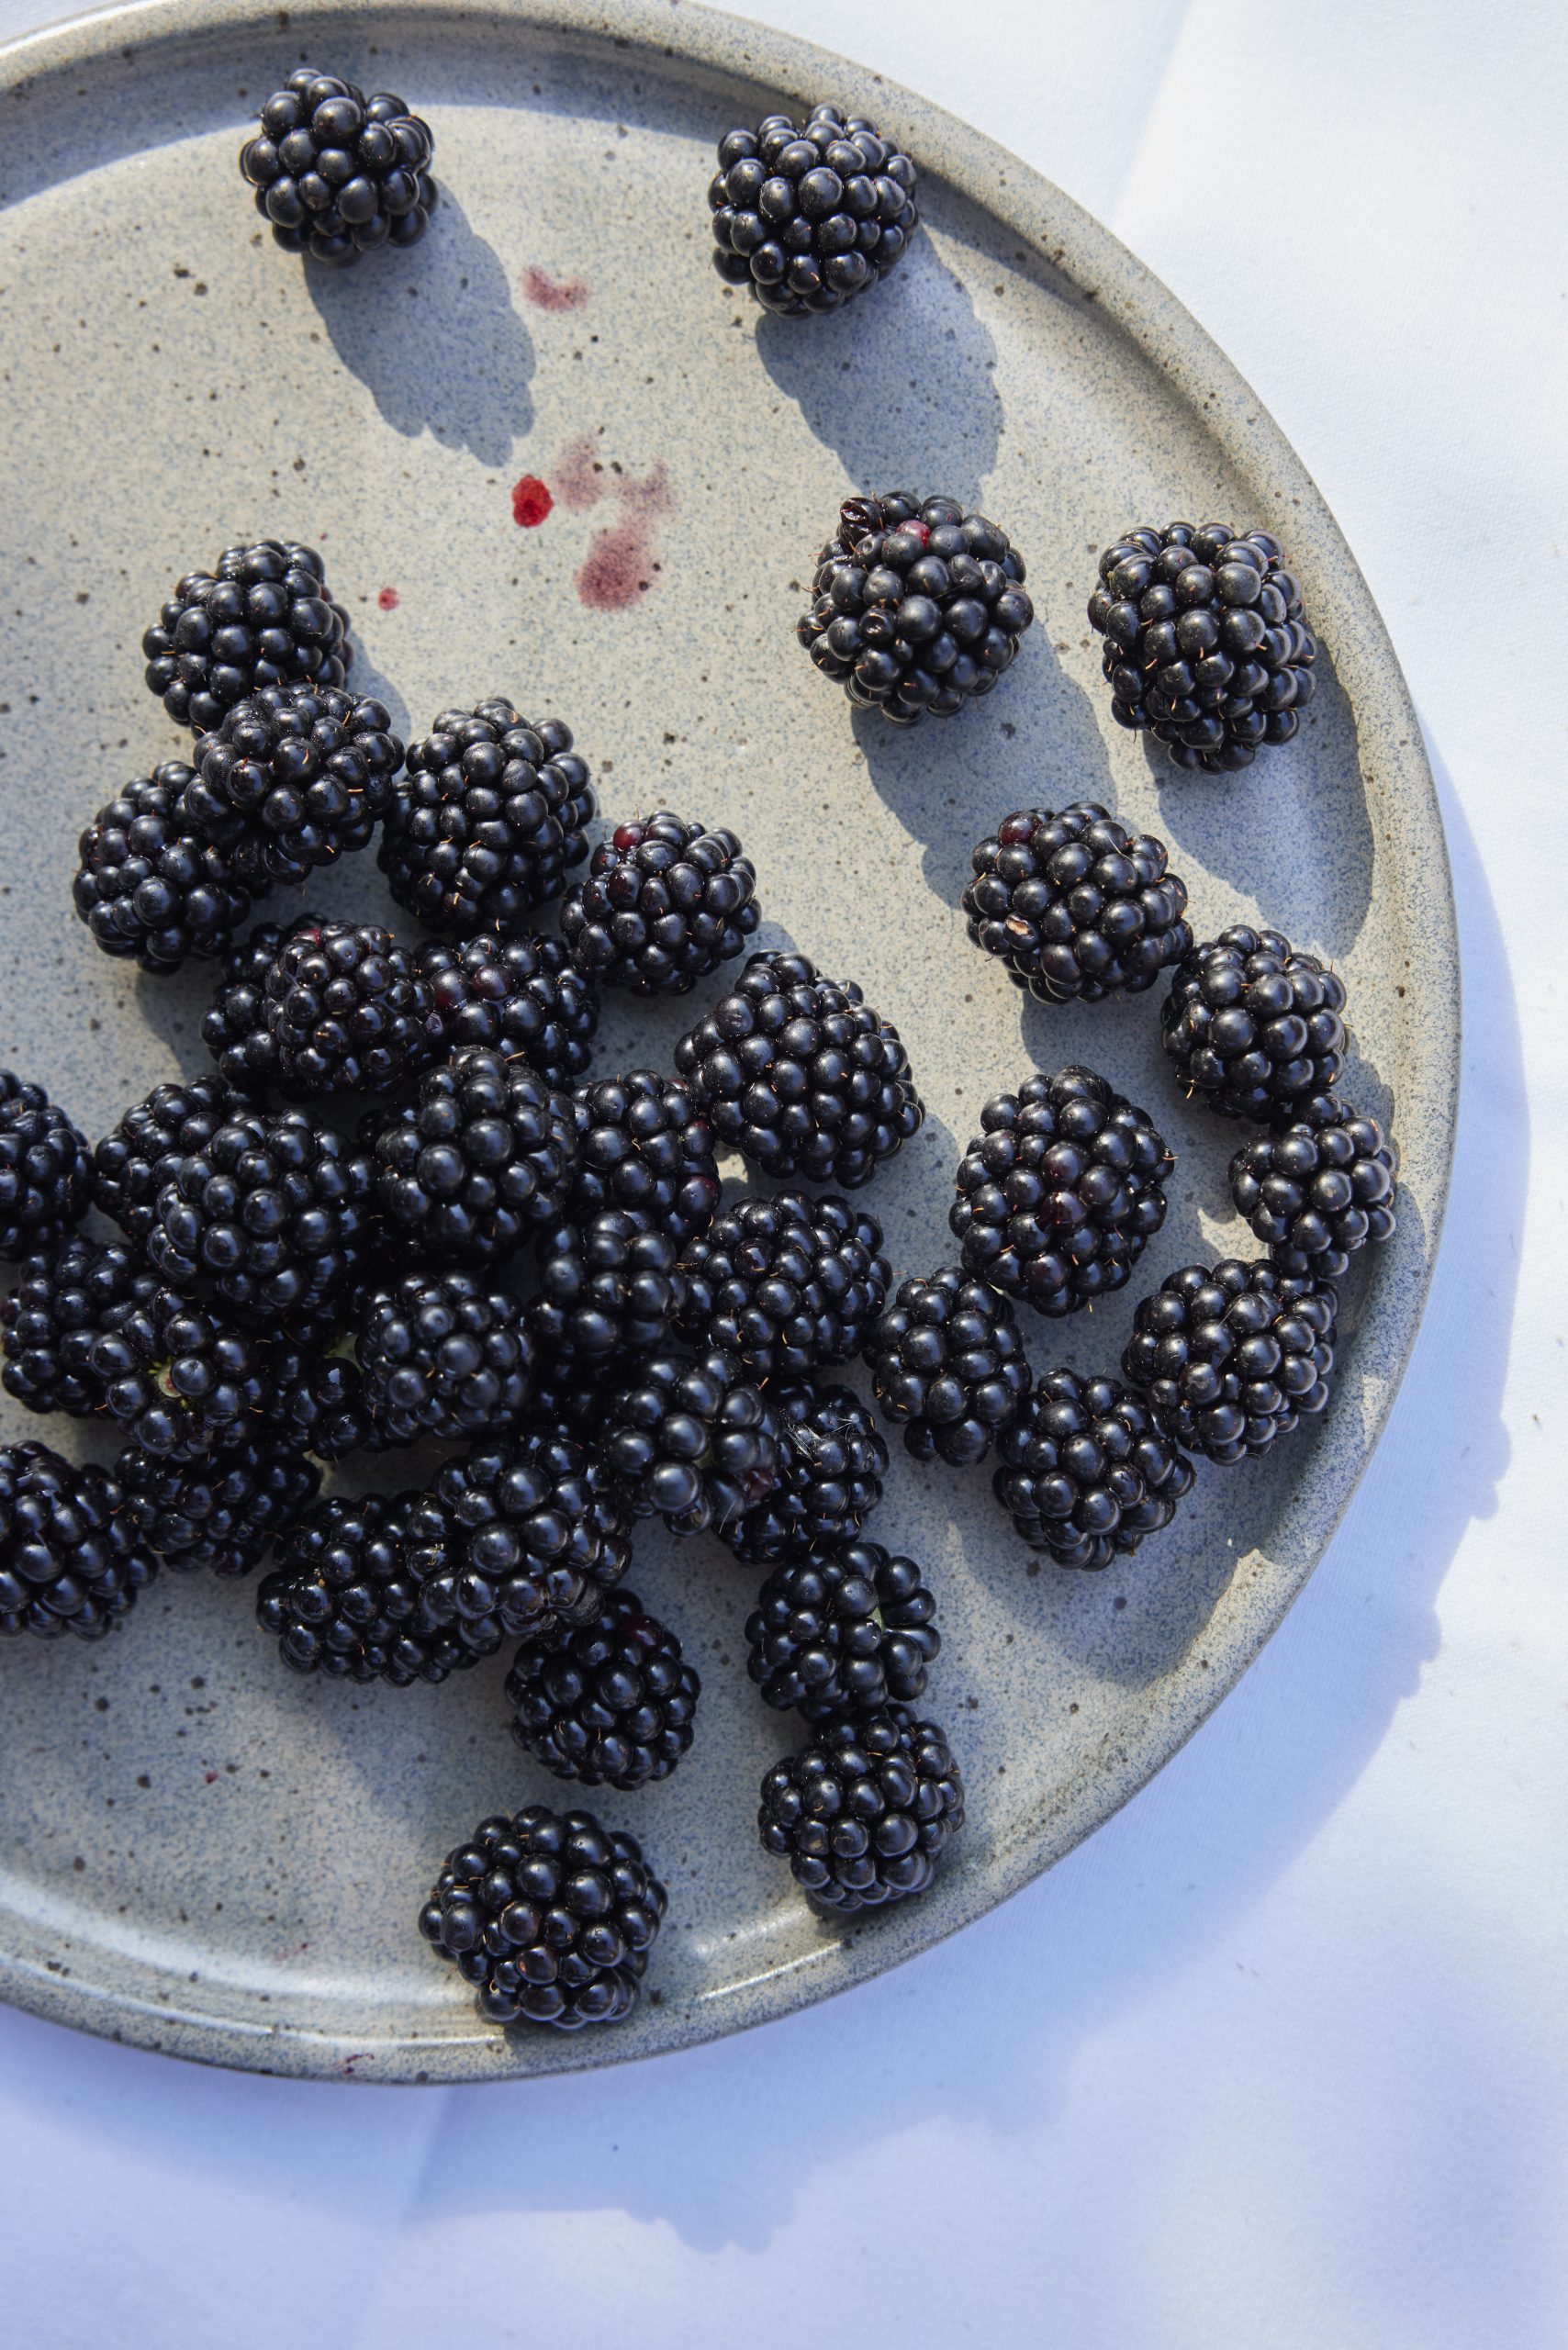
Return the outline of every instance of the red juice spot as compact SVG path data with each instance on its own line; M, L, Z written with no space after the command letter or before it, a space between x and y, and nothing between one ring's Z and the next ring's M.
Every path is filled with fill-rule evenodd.
M575 582L579 599L590 609L609 611L627 609L649 588L644 532L630 525L619 525L597 532Z
M563 446L554 465L556 499L565 509L575 512L589 509L606 495L610 478L596 459L596 438L590 433L583 433Z
M554 502L550 489L543 480L532 475L525 475L516 484L511 494L513 520L521 528L532 529L542 523L551 512Z
M579 277L556 281L538 267L531 265L522 271L521 286L528 300L540 309L556 313L571 311L583 308L588 298L589 289L586 281Z
M204 1784L209 1784L216 1783L219 1775L216 1771L207 1770L204 1774Z
M392 587L385 587L379 591L377 601L379 609L384 611L395 610L398 607L399 599L398 591Z

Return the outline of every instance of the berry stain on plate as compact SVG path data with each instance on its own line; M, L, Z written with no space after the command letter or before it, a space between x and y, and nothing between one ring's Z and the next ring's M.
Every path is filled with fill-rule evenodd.
M524 296L532 306L546 312L564 313L580 309L588 302L590 288L583 278L554 279L541 268L531 264L521 272L521 285Z

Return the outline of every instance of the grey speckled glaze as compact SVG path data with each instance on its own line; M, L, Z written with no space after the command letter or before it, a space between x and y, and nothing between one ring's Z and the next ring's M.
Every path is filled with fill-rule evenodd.
M1383 1425L1426 1293L1449 1169L1458 1055L1457 954L1440 823L1406 692L1361 578L1308 478L1246 386L1159 285L1055 189L933 106L799 43L686 5L369 6L185 0L96 17L0 56L0 350L7 436L0 675L0 1060L43 1079L93 1133L154 1081L198 1065L202 977L144 980L99 957L67 910L75 833L110 790L181 746L140 679L139 636L175 576L238 537L273 532L321 544L363 649L355 675L418 729L451 701L499 689L574 726L612 815L666 801L739 830L760 869L766 943L793 940L834 975L856 975L906 1035L931 1117L869 1194L902 1270L946 1258L949 1174L985 1095L1032 1069L1086 1058L1156 1112L1182 1162L1140 1291L1185 1260L1244 1247L1224 1185L1232 1132L1189 1111L1161 1069L1155 999L1053 1013L1025 1002L965 944L958 903L970 843L1013 805L1095 796L1169 838L1201 934L1245 914L1275 921L1345 974L1356 1032L1348 1091L1394 1125L1402 1158L1399 1236L1349 1296L1342 1368L1327 1420L1266 1465L1208 1474L1170 1535L1098 1578L1040 1566L1011 1539L981 1472L921 1470L899 1455L878 1534L927 1561L947 1634L929 1699L960 1751L971 1795L969 1827L928 1897L850 1931L819 1924L755 1845L756 1781L790 1730L756 1703L740 1666L748 1582L716 1548L641 1535L634 1583L680 1630L706 1682L699 1744L670 1782L599 1807L641 1835L673 1894L644 2008L629 2027L572 2040L487 2029L412 1930L434 1864L481 1814L553 1792L507 1735L499 1661L441 1690L363 1692L290 1677L253 1627L248 1589L164 1578L112 1639L1 1654L0 1988L39 2013L187 2057L356 2080L482 2079L637 2057L761 2021L857 1983L969 1921L1063 1854L1148 1780L1246 1668L1317 1560ZM1182 513L1270 527L1285 542L1326 650L1321 690L1299 739L1232 783L1181 778L1112 726L1083 611L1098 548L1136 518ZM1040 619L1002 688L954 722L905 734L863 721L806 666L790 632L815 552L848 487L898 484L979 499L1025 550ZM879 118L920 162L927 229L891 280L834 319L765 319L711 274L704 195L713 139L733 120L830 95ZM324 278L261 240L233 156L258 99L302 58L405 93L434 124L445 203L422 247ZM1035 1363L1114 1364L1133 1308L1127 1293L1091 1317L1028 1330ZM665 1056L686 1012L607 1016L598 1066ZM334 909L387 911L367 857L310 893ZM527 472L554 487L548 521L520 531L509 490ZM584 578L624 582L629 609L585 604Z

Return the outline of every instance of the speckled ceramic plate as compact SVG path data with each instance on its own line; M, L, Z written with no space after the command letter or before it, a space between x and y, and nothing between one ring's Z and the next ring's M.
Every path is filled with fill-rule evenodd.
M141 681L138 640L175 576L245 535L295 535L321 546L363 649L355 679L385 696L405 733L452 702L498 691L574 727L612 816L665 802L738 829L759 868L764 932L863 985L905 1035L931 1115L868 1194L902 1271L946 1259L950 1173L988 1094L1034 1069L1086 1058L1150 1108L1181 1158L1170 1216L1136 1290L1187 1260L1247 1249L1224 1183L1232 1132L1188 1109L1161 1067L1156 999L1047 1013L967 946L958 904L970 844L1013 806L1092 796L1168 838L1200 933L1260 915L1332 959L1348 981L1357 1041L1348 1092L1393 1125L1403 1158L1398 1237L1348 1295L1342 1364L1327 1417L1266 1463L1208 1475L1170 1534L1101 1576L1058 1572L1013 1540L988 1481L897 1460L877 1535L928 1563L946 1636L928 1705L949 1729L971 1791L969 1827L925 1898L852 1929L818 1923L755 1841L756 1784L790 1729L758 1703L741 1668L748 1581L716 1546L641 1534L634 1584L680 1631L705 1680L698 1745L667 1784L600 1807L639 1834L671 1886L671 1912L636 2020L577 2040L487 2029L413 1930L434 1866L479 1817L555 1791L509 1739L500 1661L438 1689L360 1691L292 1677L254 1627L247 1588L165 1578L102 1646L17 1644L1 1657L0 1989L42 2014L172 2053L269 2070L383 2080L487 2079L667 2051L789 2011L892 1965L985 1911L1083 1838L1157 1770L1247 1667L1317 1560L1372 1450L1414 1338L1449 1172L1458 1046L1454 930L1439 815L1406 692L1361 578L1308 478L1242 381L1148 272L1044 180L929 104L800 44L686 5L371 6L187 0L108 13L0 56L0 352L6 443L0 660L0 1061L43 1079L93 1134L154 1082L201 1066L202 975L144 980L98 956L68 909L75 834L98 803L181 744ZM1179 778L1112 725L1084 612L1098 549L1135 519L1183 513L1268 527L1285 542L1326 651L1302 735L1234 782ZM1025 551L1039 620L1000 691L957 720L907 733L856 720L792 639L814 554L849 487L908 485L979 502ZM920 162L926 229L894 278L835 319L765 319L711 273L705 194L713 141L732 122L831 95L880 119ZM405 94L434 125L443 203L425 243L336 278L263 241L233 162L246 118L302 59ZM1127 1292L1091 1316L1029 1329L1034 1362L1114 1367L1133 1310ZM691 1006L649 1014L609 1008L597 1067L664 1060ZM333 909L389 916L368 856L309 893ZM79 1437L7 1411L6 1433Z

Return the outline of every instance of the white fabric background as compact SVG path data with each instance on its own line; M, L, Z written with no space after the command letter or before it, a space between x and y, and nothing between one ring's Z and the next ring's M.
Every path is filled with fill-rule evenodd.
M1070 190L1162 274L1256 386L1324 488L1385 613L1427 726L1455 862L1466 979L1465 1095L1456 1186L1430 1310L1391 1428L1329 1554L1263 1661L1152 1788L1055 1873L959 1939L873 1986L767 2031L658 2064L512 2088L364 2093L198 2072L0 2012L0 2287L7 2339L33 2349L413 2350L432 2342L756 2346L876 2340L1130 2350L1535 2350L1566 2341L1563 1784L1568 1780L1568 1600L1564 1592L1565 780L1564 205L1568 22L1553 1L1388 0L1230 1L780 0L751 13L855 54L962 113ZM59 14L56 0L0 0L0 33Z

